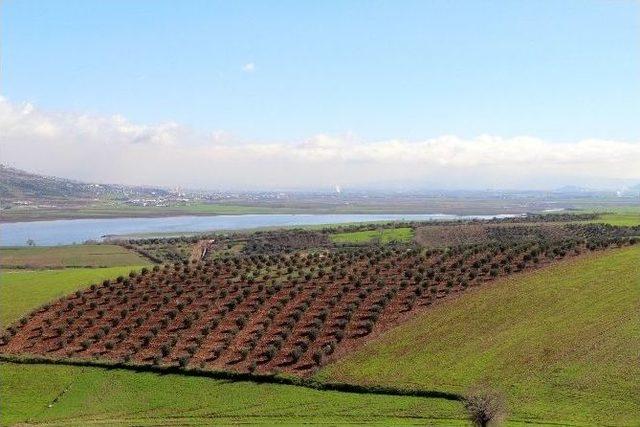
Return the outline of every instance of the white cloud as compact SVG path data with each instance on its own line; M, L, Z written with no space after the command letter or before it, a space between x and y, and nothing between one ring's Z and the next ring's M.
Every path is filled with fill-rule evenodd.
M549 188L566 184L594 184L616 180L640 180L640 141L632 142L590 139L569 143L552 142L527 136L511 138L485 135L470 139L447 135L418 141L394 140L367 142L348 137L318 135L301 142L279 142L263 144L237 142L230 134L218 132L202 135L175 123L148 125L133 123L121 116L99 116L41 111L30 104L14 104L0 98L0 154L3 162L32 171L94 181L140 184L197 186L203 188L277 188L327 187L337 182L345 186L399 183L435 188Z
M255 64L256 63L251 62L247 63L242 66L242 70L245 72L251 73L255 71L256 67Z

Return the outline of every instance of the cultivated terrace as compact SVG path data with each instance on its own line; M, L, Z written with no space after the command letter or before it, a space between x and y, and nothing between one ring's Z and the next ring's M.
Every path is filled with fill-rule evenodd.
M600 224L559 224L554 229L516 219L507 227L496 221L480 224L488 228L474 243L431 247L412 242L345 246L331 245L327 236L331 231L278 231L220 238L224 250L199 260L180 260L105 281L43 306L9 327L0 342L0 352L7 354L26 354L58 358L95 359L130 363L258 373L286 372L306 376L325 363L347 353L368 339L443 300L507 275L544 266L567 257L638 243L640 228L607 226ZM239 238L243 239L243 249L231 251ZM409 224L414 229L439 225ZM360 230L361 225L339 230ZM461 227L479 227L476 222Z

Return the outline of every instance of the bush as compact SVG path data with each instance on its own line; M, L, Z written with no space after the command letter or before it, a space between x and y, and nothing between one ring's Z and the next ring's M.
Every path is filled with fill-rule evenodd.
M178 362L180 367L183 368L185 368L188 364L189 361L189 357L185 355L178 357Z
M163 357L165 357L169 355L171 351L171 347L170 345L165 343L160 347L160 351Z
M362 327L364 331L365 334L368 334L372 332L373 328L374 325L372 321L365 321L364 323L363 321Z
M312 358L315 364L319 366L322 363L324 354L323 353L322 351L318 350L313 353Z
M275 355L277 351L276 347L273 345L269 345L271 346L268 346L264 353L264 355L267 361L270 361Z
M240 357L243 361L248 356L249 352L249 348L245 347L240 350Z
M294 363L298 362L298 361L301 357L303 353L302 347L296 346L290 353L291 362Z
M183 327L186 329L190 328L193 325L193 321L191 317L188 317L183 320Z
M504 400L501 395L494 391L490 390L485 387L476 387L469 392L465 398L464 404L470 420L475 426L484 427L493 424L499 424L504 418L506 414Z

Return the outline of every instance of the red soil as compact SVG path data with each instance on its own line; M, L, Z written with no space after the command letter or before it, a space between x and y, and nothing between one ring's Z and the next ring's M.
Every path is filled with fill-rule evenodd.
M143 363L192 365L226 370L268 372L280 370L304 375L312 372L318 365L348 352L370 338L414 315L419 310L510 272L539 267L564 256L571 256L585 250L584 243L555 242L551 243L522 243L500 248L494 244L482 244L448 252L430 251L425 256L420 250L401 247L393 250L368 248L311 255L281 255L245 257L190 265L169 266L120 281L109 281L61 299L36 311L13 327L0 344L0 352L16 354L26 353L58 357L93 358L132 361Z

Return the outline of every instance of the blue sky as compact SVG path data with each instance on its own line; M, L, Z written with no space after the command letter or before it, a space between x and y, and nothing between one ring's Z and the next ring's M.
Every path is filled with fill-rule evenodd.
M31 171L93 181L225 189L281 189L351 187L404 188L524 188L553 189L567 184L620 189L640 182L640 1L543 1L213 1L89 0L65 1L5 0L2 4L2 65L0 109L0 146L2 161Z
M420 139L451 133L465 138L487 133L507 137L526 135L563 141L591 138L636 139L640 137L640 1L385 1L225 1L54 1L4 0L2 13L3 95L13 102L29 101L43 109L122 115L136 122L153 123L171 120L203 131L227 131L241 138L264 141L304 139L316 134L353 134L368 140L395 138ZM255 64L252 72L242 71L245 64Z

